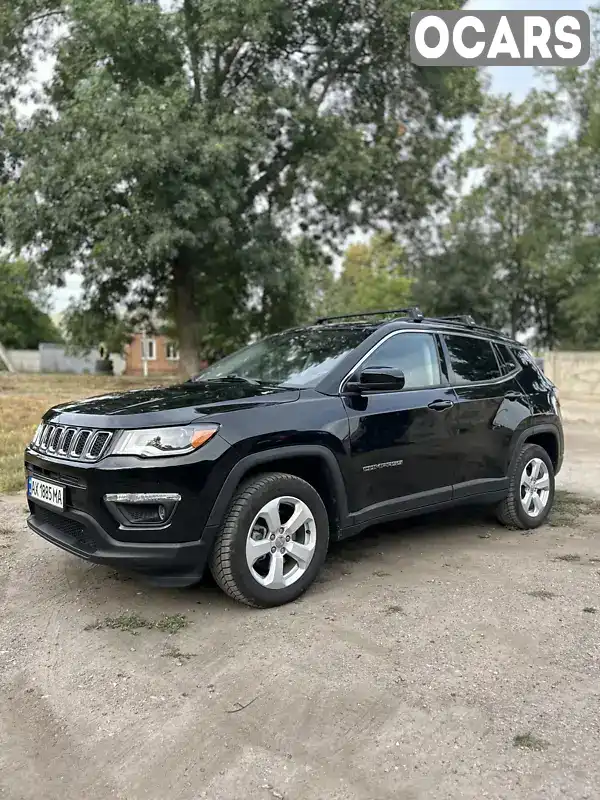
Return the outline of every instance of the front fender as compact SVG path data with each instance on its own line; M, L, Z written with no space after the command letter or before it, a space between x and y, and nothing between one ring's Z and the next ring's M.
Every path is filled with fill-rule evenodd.
M219 527L234 495L235 491L246 474L258 466L268 467L269 463L274 463L283 459L287 459L307 457L319 457L326 465L332 491L334 492L340 528L344 528L347 524L348 510L346 488L339 462L333 452L323 445L292 445L267 450L249 455L241 459L232 469L225 481L213 506L207 522L207 528L214 529Z

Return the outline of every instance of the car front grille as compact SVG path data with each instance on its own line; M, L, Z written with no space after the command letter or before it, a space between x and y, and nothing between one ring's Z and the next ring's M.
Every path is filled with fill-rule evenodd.
M96 543L89 538L83 525L76 521L60 514L55 513L41 506L36 504L34 508L33 521L48 528L51 536L53 532L57 532L72 540L74 545L78 546L81 550L92 553L97 550Z
M86 488L86 481L80 477L44 468L30 463L26 463L27 474L43 480L49 480L56 483L67 485L74 488Z
M106 451L113 434L108 431L98 430L69 426L61 426L50 423L42 425L31 444L30 449L41 454L48 454L58 458L83 461L98 461Z

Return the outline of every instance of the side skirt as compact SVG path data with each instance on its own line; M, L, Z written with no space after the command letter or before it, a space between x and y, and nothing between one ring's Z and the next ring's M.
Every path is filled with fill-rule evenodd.
M355 536L370 527L394 521L436 512L464 505L493 505L501 502L506 496L507 490L503 489L464 496L416 508L401 510L369 518L365 517L359 522L352 522L340 530L334 540L339 541Z

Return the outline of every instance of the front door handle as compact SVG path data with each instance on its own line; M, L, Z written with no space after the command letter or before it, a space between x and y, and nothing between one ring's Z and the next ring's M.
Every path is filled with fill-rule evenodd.
M438 400L431 403L428 407L433 410L440 411L444 411L454 406L454 402L450 400Z
M515 391L509 391L505 393L505 399L512 400L517 400L522 398L522 396L519 392Z

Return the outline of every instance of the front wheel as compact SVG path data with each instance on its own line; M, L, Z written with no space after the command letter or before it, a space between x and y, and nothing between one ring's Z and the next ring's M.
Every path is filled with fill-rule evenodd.
M327 512L320 496L310 484L295 476L282 473L268 473L251 478L238 489L218 535L211 555L210 568L215 581L232 598L254 607L272 607L292 601L301 595L315 579L326 557L329 537L329 522Z
M552 508L555 492L555 480L553 464L547 452L539 445L525 444L511 471L508 496L497 508L496 513L500 522L509 527L524 529L535 529L545 522Z

